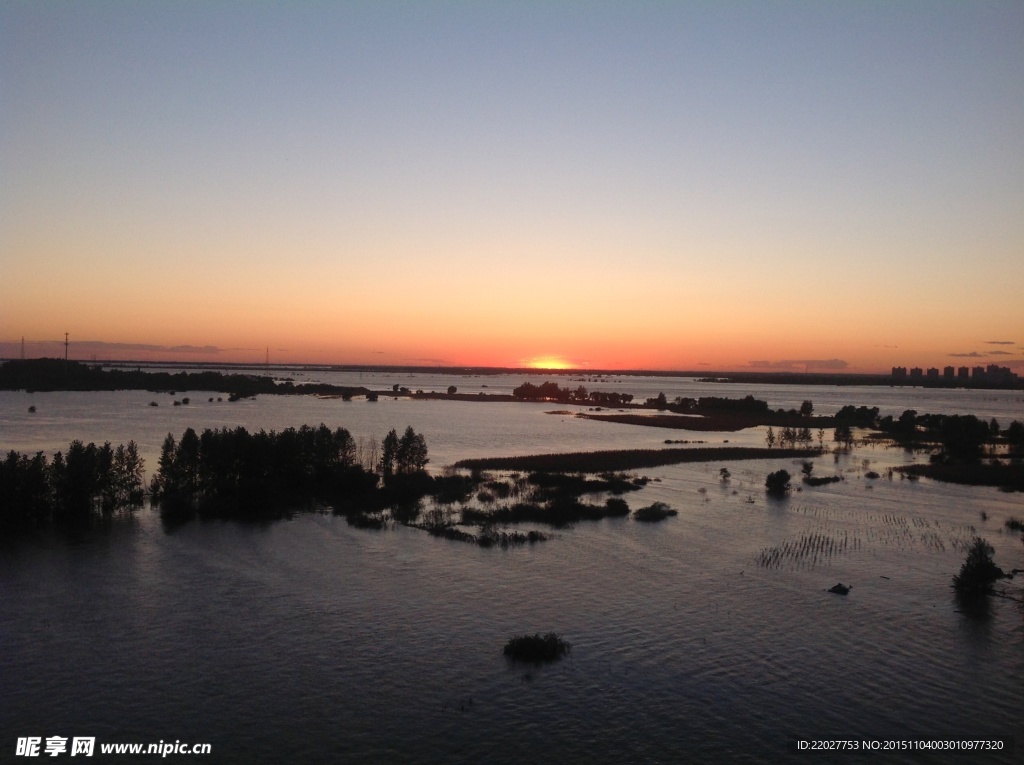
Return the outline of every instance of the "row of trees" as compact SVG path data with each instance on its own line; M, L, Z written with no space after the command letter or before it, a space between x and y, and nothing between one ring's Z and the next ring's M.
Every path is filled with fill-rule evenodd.
M855 407L852 405L846 405L839 410L834 417L837 422L858 427L867 428L875 427L878 422L879 408L875 407L869 408L865 406Z
M382 442L381 449L380 470L386 480L395 473L402 474L408 474L423 470L428 462L428 451L424 436L416 433L410 425L399 439L396 430L392 429L385 437Z
M588 392L584 386L579 386L575 389L559 387L556 383L548 381L538 385L527 382L519 386L511 392L514 397L531 401L556 401L566 403L585 403L609 406L616 406L629 403L634 399L632 394L614 392L592 391Z
M216 430L206 429L199 435L191 428L186 429L178 441L169 433L162 444L157 473L152 480L150 488L155 497L220 497L256 494L263 491L300 491L312 484L322 484L355 466L356 444L345 428L333 430L322 424L317 428L304 425L299 429L290 428L280 431L249 433L244 427Z
M295 385L290 379L278 384L269 375L227 374L211 370L174 373L125 369L107 369L74 361L45 359L10 360L0 365L0 390L52 391L57 390L89 390L214 391L228 393L231 401L262 394L339 394L346 397L370 393L366 388L313 383Z
M878 420L878 408L845 406L836 416L837 423L833 433L833 442L849 448L854 440L852 427L876 427L898 441L909 444L922 443L937 443L942 446L942 456L962 460L975 460L981 457L985 444L1008 443L1012 454L1024 452L1024 423L1015 420L1003 431L995 418L987 422L973 415L919 415L915 410L907 410L897 418L889 416ZM769 426L765 439L768 447L813 443L815 439L809 428L784 427L777 432ZM824 444L824 430L818 429L816 438L821 448Z
M9 390L49 391L58 390L86 390L90 391L109 390L214 391L227 393L240 397L282 392L270 377L223 373L212 370L174 373L123 369L107 369L75 361L42 358L36 359L10 360L0 365L0 389Z
M429 460L425 437L408 427L400 438L394 429L380 443L356 442L345 428L330 429L324 425L250 434L244 427L205 430L200 434L189 427L178 440L169 433L162 444L157 471L148 485L154 499L164 502L165 508L180 509L198 505L238 510L246 503L256 509L320 497L338 504L362 498L384 501L403 497L403 492L432 490L431 478L423 472ZM13 532L46 526L53 522L86 521L94 512L109 512L141 505L145 497L144 462L134 441L116 447L76 441L49 461L42 451L30 457L11 450L0 463L0 531ZM377 491L382 478L384 492Z
M974 460L982 456L984 445L995 443L1004 438L1014 452L1024 449L1024 423L1015 420L1004 432L995 418L987 421L972 415L919 414L914 410L906 410L897 419L890 416L878 420L878 428L899 441L907 443L934 442L941 444L944 456L962 460Z
M645 404L648 407L684 413L708 412L737 414L760 415L766 414L769 410L767 401L757 399L752 395L748 395L742 398L733 398L712 396L695 398L677 396L670 403L662 391L655 397L646 399ZM814 406L808 401L803 403L808 409L805 416L809 415Z
M780 448L796 448L798 444L805 446L811 445L815 439L809 427L798 428L786 426L780 429L778 433L770 426L766 433L765 440L768 448L774 448L777 443ZM819 447L823 448L825 431L818 428L817 435Z
M646 399L645 405L652 408L665 409L680 412L692 412L705 411L759 414L769 411L767 401L757 399L751 395L741 398L732 398L711 396L698 398L676 396L670 403L662 391L655 397Z
M162 445L157 474L153 477L150 488L155 499L191 502L228 501L264 505L269 502L307 497L341 498L365 495L376 488L382 474L386 485L395 475L407 475L423 471L429 460L425 438L408 427L400 438L392 429L383 440L379 450L357 443L346 428L331 429L323 424L316 428L306 425L281 431L249 433L244 427L216 430L206 429L200 435L189 427L178 441L169 433ZM367 454L380 459L374 464L366 464Z
M0 529L10 531L41 527L53 521L74 522L88 518L95 511L109 512L141 504L144 496L144 462L134 441L112 448L108 441L101 446L76 440L70 444L67 453L57 452L50 462L41 451L32 457L11 450L0 465Z
M161 448L159 468L150 486L155 498L200 499L241 499L251 501L284 495L331 494L369 491L377 485L379 469L386 480L395 473L407 474L423 470L428 462L426 438L409 426L400 438L393 429L384 438L379 452L356 443L346 428L331 429L323 423L314 429L308 425L277 431L251 433L243 427L205 430L200 434L188 427L177 441L169 432ZM361 462L368 454L380 456L379 463L371 465Z

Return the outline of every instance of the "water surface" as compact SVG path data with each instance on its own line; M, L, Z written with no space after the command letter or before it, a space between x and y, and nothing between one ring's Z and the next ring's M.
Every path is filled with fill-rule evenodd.
M1002 527L1007 516L1023 516L1021 495L986 489L864 477L913 458L900 452L863 448L850 455L816 459L815 474L841 474L847 480L773 501L763 495L764 475L780 467L800 471L787 459L675 466L644 471L656 481L627 498L633 508L661 499L681 511L678 517L654 526L621 519L579 524L536 546L501 551L438 539L405 527L378 533L353 529L340 517L307 514L269 525L194 522L169 533L152 510L117 517L77 539L50 535L0 548L0 732L0 761L12 758L17 736L96 736L99 741L192 741L213 743L214 762L776 762L795 737L1014 736L1024 744L1024 613L1015 601L995 598L985 619L960 614L949 585L975 532L989 539L1003 568L1024 568L1024 544ZM427 436L434 468L466 456L656 445L688 434L545 415L546 406L382 400L376 404L270 396L228 405L192 393L189 407L147 406L157 394L125 392L106 394L2 394L0 446L25 450L65 448L69 439L137 441L154 451L168 430L242 424L252 429L324 423L371 436L410 424ZM574 645L570 658L540 669L509 664L500 649L514 633L556 630ZM764 443L760 428L738 434L689 434L697 440ZM1013 419L1015 401L985 398L986 416ZM862 403L928 410L932 400L886 401ZM829 391L799 388L823 414ZM854 587L846 598L824 592L839 580ZM723 485L717 471L727 463L733 477ZM1016 762L1008 754L971 760ZM1019 582L1009 582L1007 593L1021 598ZM776 407L779 390L760 390Z

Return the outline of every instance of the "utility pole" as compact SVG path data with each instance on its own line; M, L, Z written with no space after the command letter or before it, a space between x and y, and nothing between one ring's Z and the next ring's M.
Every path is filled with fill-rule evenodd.
M68 347L69 343L68 341L69 333L65 331L65 365L68 360Z
M25 359L25 341L23 336L21 339L21 355L20 357L23 362Z

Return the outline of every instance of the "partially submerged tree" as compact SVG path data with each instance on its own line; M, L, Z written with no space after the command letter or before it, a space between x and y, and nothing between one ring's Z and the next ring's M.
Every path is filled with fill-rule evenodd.
M1005 576L1004 572L995 564L992 558L994 551L993 547L983 539L975 538L962 565L959 573L953 577L953 586L959 596L972 599L982 597L992 592L992 584L997 580Z
M841 423L834 428L833 441L843 446L848 449L852 446L853 440L853 436L852 431L849 425L845 423Z
M539 634L518 636L509 639L503 650L504 655L513 660L535 663L555 661L571 651L571 645L556 633L550 632L543 636Z
M766 491L769 495L780 498L786 496L790 489L790 483L791 477L788 471L781 469L768 475L765 483Z
M649 523L658 522L670 517L678 515L678 511L672 508L664 502L654 502L653 504L639 509L634 512L633 516L635 520Z

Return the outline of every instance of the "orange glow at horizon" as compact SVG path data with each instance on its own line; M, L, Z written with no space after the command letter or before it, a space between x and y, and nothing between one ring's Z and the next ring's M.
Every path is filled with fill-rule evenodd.
M534 369L547 370L565 370L574 369L578 366L558 356L553 356L547 355L529 359L525 361L524 366Z

